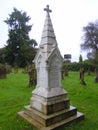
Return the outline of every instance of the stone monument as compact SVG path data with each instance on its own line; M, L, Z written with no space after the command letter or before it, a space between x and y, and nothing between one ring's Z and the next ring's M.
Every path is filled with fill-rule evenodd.
M82 119L84 118L84 114L77 112L77 110L75 107L71 106L70 105L70 101L68 97L67 98L67 94L66 90L63 89L61 82L61 78L62 78L61 74L63 63L63 59L60 53L56 39L53 28L50 16L50 14L48 13L53 12L49 9L49 5L46 5L48 6L44 9L46 12L47 13L43 31L42 34L41 42L39 46L39 49L35 58L35 64L37 72L37 82L36 89L32 92L32 96L30 100L30 105L24 107L24 111L20 112L18 112L19 115L30 123L35 127L40 130L50 130L58 128L64 125L64 126L67 125L73 121L77 119Z

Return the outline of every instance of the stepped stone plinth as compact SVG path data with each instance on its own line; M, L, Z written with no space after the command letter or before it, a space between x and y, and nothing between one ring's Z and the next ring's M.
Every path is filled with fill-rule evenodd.
M47 8L44 9L47 13L43 31L40 45L36 56L35 59L34 59L37 72L37 82L36 89L32 92L32 96L30 100L30 105L24 107L24 111L18 112L18 115L25 119L28 122L33 125L36 129L41 130L50 130L59 129L61 130L61 127L69 125L72 122L76 120L82 119L84 118L84 114L81 113L76 110L78 109L70 105L70 101L67 95L68 94L66 90L63 89L61 82L61 74L63 63L63 59L60 53L56 39L53 28L52 23L50 18L50 14L48 14L52 11L48 8L50 7L48 5Z

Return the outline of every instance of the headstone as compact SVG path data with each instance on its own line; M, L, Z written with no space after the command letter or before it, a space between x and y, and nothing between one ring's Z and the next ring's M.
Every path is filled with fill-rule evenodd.
M49 8L48 4L47 6L48 7L44 9L47 13L43 31L41 41L39 48L39 49L35 58L35 64L37 72L37 82L36 89L32 92L32 96L30 100L30 105L24 107L24 111L18 113L21 117L25 119L35 127L40 130L51 130L55 129L64 125L67 125L73 121L78 119L82 119L84 118L84 114L77 112L77 110L75 107L71 106L70 105L70 101L68 97L67 96L67 91L63 89L61 81L62 77L61 74L63 63L63 59L60 53L56 39L53 28L49 13L52 12Z
M11 65L5 64L6 72L8 74L12 72L12 68Z
M68 72L68 68L65 68L64 71L64 76L68 76L69 75Z
M85 85L86 85L85 81L84 80L84 69L82 68L81 67L79 72L80 78L80 84Z
M98 69L95 69L95 77L94 82L97 83L98 83Z
M35 66L33 63L29 68L28 70L29 80L29 87L34 86L32 85L36 85L37 81L36 82L37 78Z
M6 69L5 65L0 64L0 78L6 78Z

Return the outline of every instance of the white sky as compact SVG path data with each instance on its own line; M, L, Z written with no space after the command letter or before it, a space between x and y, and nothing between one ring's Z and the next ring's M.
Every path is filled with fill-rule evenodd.
M12 13L14 7L20 10L27 12L27 16L29 16L31 17L30 24L34 24L30 33L30 38L31 38L35 39L38 43L39 44L40 43L43 27L46 15L46 11L45 13L43 10L48 3L50 7L51 10L52 8L51 18L54 30L58 44L62 56L65 54L72 54L72 61L78 61L79 59L79 55L82 54L83 58L87 58L85 57L85 53L80 51L81 38L83 34L83 32L82 30L85 25L86 27L89 22L94 22L97 18L98 20L98 0L1 0L3 1L0 0L0 47L2 47L5 45L8 38L8 26L3 21L7 19L5 18L10 17L7 15Z

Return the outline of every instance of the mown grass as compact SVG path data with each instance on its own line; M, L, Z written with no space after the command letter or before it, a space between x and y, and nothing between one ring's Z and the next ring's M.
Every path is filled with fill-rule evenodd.
M5 79L0 79L0 130L23 130L30 129L31 126L22 120L21 120L17 114L17 112L21 111L22 109L23 111L23 106L28 105L30 101L30 96L31 98L33 88L29 88L28 85L28 76L27 74L23 74L21 70L16 74L12 73L7 75L7 78Z
M0 79L0 130L33 130L33 127L18 116L17 113L18 112L23 110L25 105L31 104L29 103L32 95L32 91L34 88L34 86L30 88L28 86L28 76L27 74L23 74L21 70L16 74L12 73L7 75L7 78L5 79ZM78 111L79 111L85 114L85 119L81 121L72 123L70 126L64 128L64 130L98 130L98 83L94 83L94 74L89 75L85 74L85 81L87 84L86 86L80 85L79 80L79 76L78 72L69 72L69 76L64 78L62 81L62 85L68 92L68 96L70 99L70 104L76 107L77 107Z
M85 78L86 86L84 86L80 84L79 83L79 74L76 72L71 72L68 77L64 77L66 78L62 81L64 87L68 92L68 96L70 99L71 105L75 106L76 108L77 106L78 111L79 111L85 114L85 118L84 120L77 123L73 123L73 124L66 128L64 129L67 130L98 130L98 108L97 110L98 106L98 84L96 83L94 83L94 76L95 78L94 74L91 75L85 74Z

